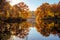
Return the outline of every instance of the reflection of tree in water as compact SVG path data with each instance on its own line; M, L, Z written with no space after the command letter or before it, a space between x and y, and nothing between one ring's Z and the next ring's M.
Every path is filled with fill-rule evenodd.
M54 23L50 23L52 24L47 24L49 25L45 24L41 26L40 27L37 23L36 26L36 28L38 32L39 32L44 36L49 36L51 34L55 34L53 35L58 34L60 33L60 27L58 26L51 25ZM58 25L58 24L57 23L57 25ZM59 34L59 36L60 36L60 35Z
M59 37L60 37L60 21L59 20L60 20L60 16L59 15L60 15L60 10L59 9L60 8L60 3L57 4L51 4L51 5L47 3L43 4L40 7L38 7L36 11L35 14L37 14L36 16L36 28L38 32L40 32L43 36L49 36L50 34L53 34L55 35L58 34ZM38 14L37 14L38 13Z
M23 38L27 36L29 32L29 29L30 23L26 22L18 23L8 23L0 22L0 38L1 40L5 40L9 39L11 35L13 35L17 36L21 38Z
M18 24L18 23L11 24L11 28L10 29L12 34L20 37L20 38L24 38L26 35L27 37L27 35L29 31L29 29L30 23L26 22L22 22L24 23L19 24L21 23Z
M1 22L0 23L0 40L6 40L10 38L11 34L9 30L8 29L8 28L5 23Z

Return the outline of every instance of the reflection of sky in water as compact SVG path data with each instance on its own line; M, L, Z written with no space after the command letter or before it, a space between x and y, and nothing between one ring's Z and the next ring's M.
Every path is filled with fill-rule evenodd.
M60 40L60 39L57 35L55 36L51 34L50 35L49 37L45 37L41 35L41 34L37 32L35 28L31 28L31 30L28 36L28 40Z
M37 32L35 28L31 28L30 32L29 33L28 37L26 37L25 39L23 39L17 37L16 36L14 40L26 40L26 39L27 38L27 40L56 40L60 40L60 38L56 35L49 34L51 35L47 37L41 35L41 34Z

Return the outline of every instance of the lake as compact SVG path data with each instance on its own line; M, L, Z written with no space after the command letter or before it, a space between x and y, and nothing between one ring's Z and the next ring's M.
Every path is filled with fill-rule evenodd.
M58 23L54 25L53 26L53 22L49 24L48 25L47 27L46 24L47 23L49 22L46 22L45 25L42 25L42 22L41 25L39 25L34 22L30 22L24 21L25 22L17 23L18 22L14 23L10 23L4 22L0 22L0 39L3 40L60 40L60 30L59 23ZM50 26L51 26L51 27L50 28Z

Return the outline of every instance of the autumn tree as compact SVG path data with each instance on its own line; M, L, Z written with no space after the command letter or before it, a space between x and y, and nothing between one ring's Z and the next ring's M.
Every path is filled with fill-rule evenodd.
M24 2L21 2L13 6L12 10L13 14L12 17L18 17L16 18L20 17L18 18L23 17L21 18L26 19L30 17L30 12L28 7L25 3L24 5Z
M40 18L47 17L49 15L50 16L54 16L53 12L52 14L51 11L51 7L49 3L45 3L43 4L39 7L37 9L35 12L35 14L40 16Z
M40 7L39 6L35 12L36 17L36 21L39 25L41 23L38 23L42 21L41 20L45 21L46 20L49 20L51 23L52 21L55 22L58 20L59 17L58 17L60 14L59 10L60 12L59 8L60 10L60 4L59 3L57 4L51 4L46 3L42 4ZM55 20L56 18L57 20ZM47 21L45 22L49 22ZM56 9L56 10L55 11L55 9Z

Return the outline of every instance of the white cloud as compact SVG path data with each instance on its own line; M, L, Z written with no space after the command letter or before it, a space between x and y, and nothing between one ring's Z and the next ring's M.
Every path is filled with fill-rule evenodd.
M22 0L10 0L10 4L13 5L17 4L18 3L24 1Z

